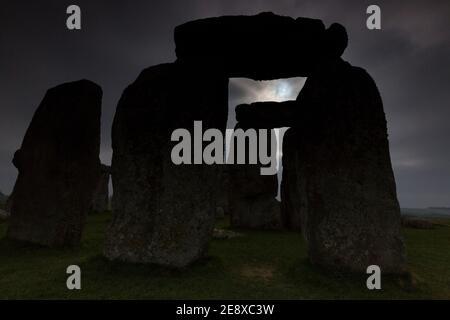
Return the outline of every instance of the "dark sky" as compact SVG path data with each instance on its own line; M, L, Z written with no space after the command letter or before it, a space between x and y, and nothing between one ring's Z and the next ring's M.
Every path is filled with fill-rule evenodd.
M349 46L343 57L354 65L363 67L371 74L377 83L383 98L389 126L390 144L400 203L405 207L450 206L450 1L335 1L268 0L252 1L215 0L192 1L101 1L97 0L83 1L39 1L1 0L0 10L0 190L9 194L15 181L16 170L11 163L12 154L19 146L33 114L47 89L64 82L85 78L95 81L104 88L101 159L108 164L111 156L110 143L110 127L117 102L124 88L134 80L142 69L152 65L175 60L172 29L177 25L193 19L227 14L255 14L265 10L295 17L302 16L322 19L327 26L336 21L348 27ZM82 11L82 31L70 31L66 29L66 7L71 4L78 4ZM371 31L366 28L366 9L369 4L379 4L382 12L382 30ZM241 90L230 89L231 94L246 94Z

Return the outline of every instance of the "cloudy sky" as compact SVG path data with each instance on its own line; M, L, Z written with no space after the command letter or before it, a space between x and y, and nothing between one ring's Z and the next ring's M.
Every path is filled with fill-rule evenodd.
M347 26L350 44L343 57L353 64L365 68L373 77L377 83L384 101L389 127L391 153L397 182L399 199L403 207L450 206L450 50L450 1L395 1L275 0L235 1L231 0L165 1L102 1L98 0L82 1L38 1L4 0L0 7L0 190L9 194L15 181L16 171L11 162L12 154L19 146L33 114L47 89L64 82L87 78L100 84L104 91L102 126L102 161L109 163L111 155L110 127L117 102L124 88L134 80L141 70L149 66L174 60L173 27L189 20L211 16L235 14L254 14L264 11L271 11L283 15L319 18L327 25L337 21ZM290 97L303 80L295 79L276 84L254 83L244 80L234 80L230 85L230 104L240 101L251 101L255 97ZM66 9L69 4L78 4L82 11L82 31L68 31L65 25ZM366 28L366 9L369 4L379 4L382 16L382 30L371 31Z

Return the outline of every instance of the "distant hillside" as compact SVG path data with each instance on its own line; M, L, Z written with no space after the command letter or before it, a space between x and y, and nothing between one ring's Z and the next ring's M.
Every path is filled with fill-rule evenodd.
M402 215L418 216L435 217L449 217L450 215L450 208L444 207L431 207L427 208L402 208L401 211Z

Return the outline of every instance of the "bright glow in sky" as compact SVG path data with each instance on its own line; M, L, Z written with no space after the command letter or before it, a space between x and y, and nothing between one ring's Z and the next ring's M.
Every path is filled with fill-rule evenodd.
M229 105L228 128L233 128L236 124L235 111L235 107L240 104L247 104L255 102L272 101L279 102L296 99L306 80L306 78L300 77L283 79L268 81L256 81L245 78L236 78L230 79L230 100ZM277 159L281 159L282 150L281 149L281 139L285 129L275 129L278 144ZM227 149L228 151L229 141L227 138Z
M306 80L306 78L300 77L295 78L283 79L268 81L256 81L245 78L236 78L230 79L230 96L228 121L227 128L233 128L236 124L235 107L240 104L247 104L255 102L272 101L279 102L296 99ZM274 129L277 139L277 157L278 181L281 182L282 166L281 168L282 146L282 138L285 131L289 128ZM228 154L231 136L227 135L226 142L226 153ZM279 200L279 191L277 197Z

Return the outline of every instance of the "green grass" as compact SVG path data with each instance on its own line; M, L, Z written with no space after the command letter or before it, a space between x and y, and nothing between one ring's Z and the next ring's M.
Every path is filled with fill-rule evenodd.
M413 288L400 278L386 276L382 278L382 290L376 291L366 290L366 276L335 274L314 268L307 261L305 243L299 234L288 232L269 232L245 231L243 237L224 240L212 240L208 257L183 270L167 270L160 267L107 262L101 255L104 233L109 217L108 213L90 216L82 244L78 249L51 249L15 243L4 239L6 223L0 225L0 298L5 299L188 299L341 299L350 298L365 299L420 299L424 298L450 299L450 227L442 226L432 230L404 230L411 270L417 283ZM82 290L70 291L66 289L66 267L72 264L78 264L82 270ZM441 223L450 224L449 219Z

